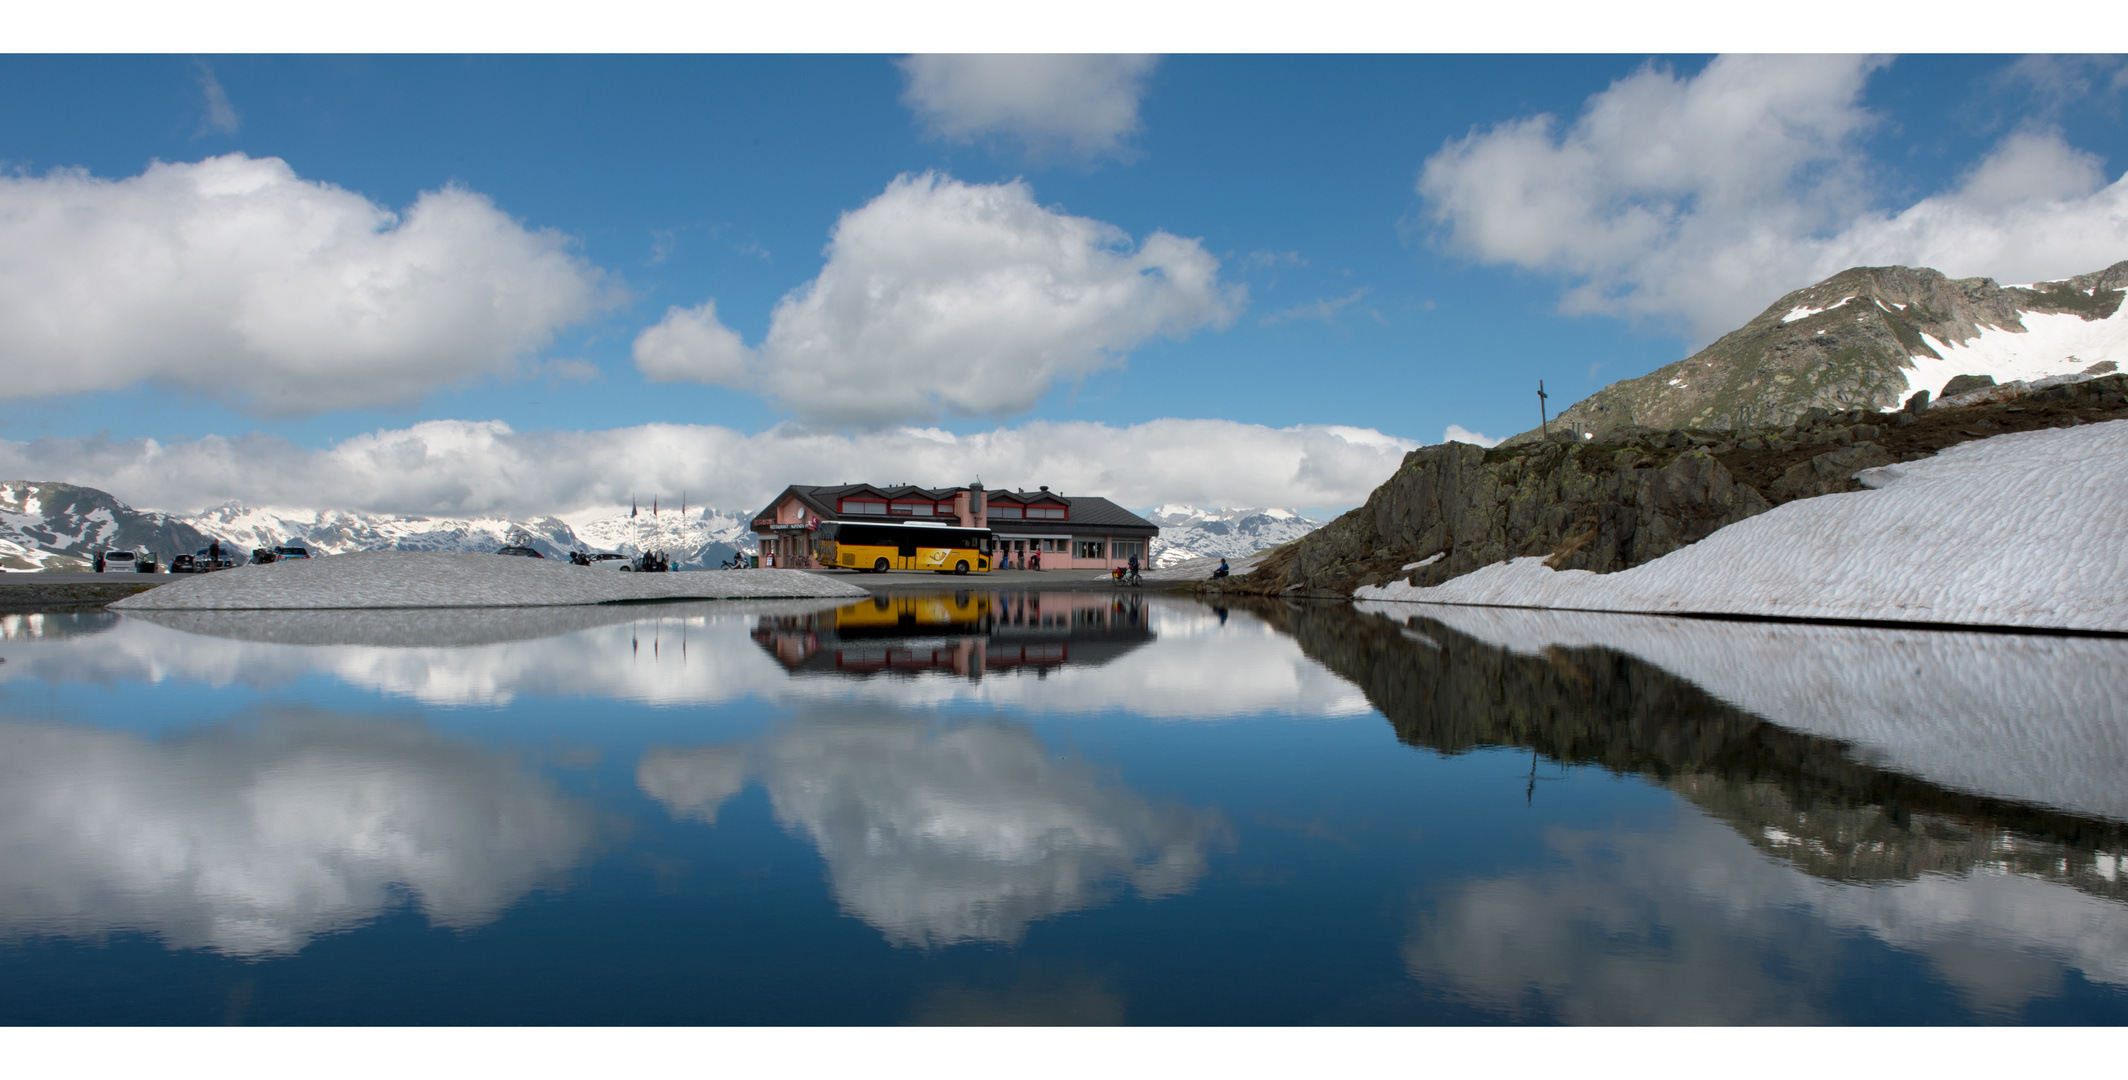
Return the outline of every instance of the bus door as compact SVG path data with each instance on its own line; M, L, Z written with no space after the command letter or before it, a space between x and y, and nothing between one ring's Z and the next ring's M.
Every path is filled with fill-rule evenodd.
M911 570L916 568L917 546L912 542L903 542L898 548L898 557L897 569Z

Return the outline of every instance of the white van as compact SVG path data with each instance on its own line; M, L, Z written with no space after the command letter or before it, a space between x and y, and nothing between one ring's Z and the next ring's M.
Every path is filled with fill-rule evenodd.
M138 570L138 561L136 552L123 550L110 550L105 552L98 558L95 568L97 572L132 572Z

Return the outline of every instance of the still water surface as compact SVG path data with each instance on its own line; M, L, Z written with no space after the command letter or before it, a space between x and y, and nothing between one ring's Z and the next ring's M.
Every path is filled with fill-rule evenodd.
M0 1024L835 1024L2120 1023L2128 1019L2128 640L1717 624L1653 618L1342 604L1217 609L1184 599L1091 592L967 592L860 601L498 610L9 615L0 627Z

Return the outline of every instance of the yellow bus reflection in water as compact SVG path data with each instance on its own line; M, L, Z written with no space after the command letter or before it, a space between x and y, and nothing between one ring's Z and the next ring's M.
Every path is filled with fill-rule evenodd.
M884 593L829 611L796 616L764 616L756 626L753 639L793 674L868 675L879 673L949 672L978 680L984 673L1029 668L1039 673L1068 664L1101 664L1153 640L1142 599L1136 593L1121 597L1107 591L1001 593L962 590L949 594Z

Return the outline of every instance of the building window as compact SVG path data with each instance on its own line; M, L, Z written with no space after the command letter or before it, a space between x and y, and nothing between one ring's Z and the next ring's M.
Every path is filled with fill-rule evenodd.
M897 515L916 515L931 516L933 512L933 504L927 501L923 502L894 501L891 506L891 513Z
M840 503L841 512L848 514L876 514L883 515L887 513L887 505L885 501L879 500L853 499L843 499Z
M1135 541L1117 540L1112 542L1113 558L1117 560L1127 560L1134 556L1139 557L1143 562L1143 542Z
M957 512L953 503L947 502L936 503L936 515L941 516L956 516Z
M1061 520L1066 518L1067 512L1064 507L1054 506L1032 506L1025 509L1025 517L1032 519L1046 519Z
M1103 559L1103 542L1099 540L1083 540L1076 543L1077 550L1076 557L1082 559Z
M1017 520L1023 518L1023 507L1012 504L999 504L988 507L988 516L992 518L1013 519Z

